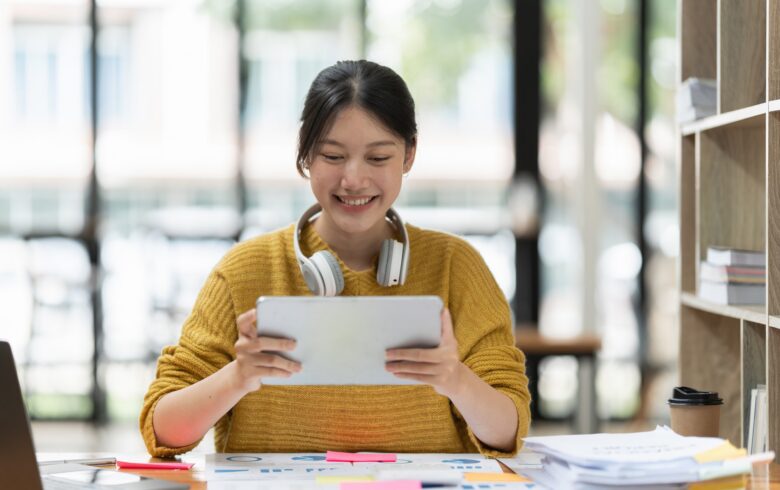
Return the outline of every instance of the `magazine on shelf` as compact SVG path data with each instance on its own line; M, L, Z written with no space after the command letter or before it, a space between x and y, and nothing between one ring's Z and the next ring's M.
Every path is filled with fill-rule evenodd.
M721 282L716 282L701 280L699 286L699 297L714 303L729 305L761 305L765 304L766 298L766 284L745 284Z
M762 251L741 249L713 246L707 247L707 255L706 262L714 265L766 267L766 254Z
M712 264L703 260L700 265L700 279L715 282L729 282L753 284L764 284L766 281L766 267L740 266L729 266Z

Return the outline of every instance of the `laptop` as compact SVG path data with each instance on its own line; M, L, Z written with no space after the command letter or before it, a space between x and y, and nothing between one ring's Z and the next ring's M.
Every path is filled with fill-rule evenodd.
M39 467L37 461L28 418L25 408L10 346L7 342L0 341L0 489L17 490L78 490L82 489L153 490L183 490L190 487L186 484L153 479L127 473L76 464L55 464Z

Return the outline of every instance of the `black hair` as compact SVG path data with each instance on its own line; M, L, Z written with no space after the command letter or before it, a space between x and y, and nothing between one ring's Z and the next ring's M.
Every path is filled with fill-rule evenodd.
M415 144L417 135L414 101L403 79L391 69L370 61L359 60L357 61L340 61L333 65L322 70L313 81L306 96L301 117L296 165L299 173L306 178L307 163L323 136L330 128L336 115L343 109L351 105L364 109L405 141L407 148Z

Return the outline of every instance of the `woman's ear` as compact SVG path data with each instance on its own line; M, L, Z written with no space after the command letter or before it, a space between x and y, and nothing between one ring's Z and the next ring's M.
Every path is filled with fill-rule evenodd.
M403 168L403 173L408 174L412 167L415 159L416 153L417 141L417 137L414 137L411 143L406 147Z

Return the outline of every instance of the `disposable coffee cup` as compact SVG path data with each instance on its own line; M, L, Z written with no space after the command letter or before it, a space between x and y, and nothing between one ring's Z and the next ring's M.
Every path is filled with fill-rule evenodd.
M718 392L701 391L683 386L673 388L673 397L668 400L670 408L672 430L678 434L686 436L719 437L719 423L721 407L724 399L718 397Z

